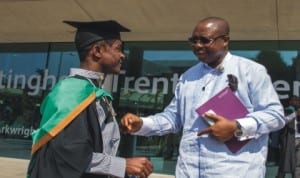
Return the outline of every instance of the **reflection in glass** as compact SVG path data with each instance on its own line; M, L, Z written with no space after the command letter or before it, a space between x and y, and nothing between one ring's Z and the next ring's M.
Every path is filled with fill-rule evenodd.
M30 132L38 126L40 119L39 109L41 101L51 88L62 78L68 74L70 67L79 67L79 58L72 43L53 43L49 44L2 44L0 50L0 155L28 158L31 144ZM118 114L118 120L127 112L132 112L142 116L153 114L162 111L173 97L176 84L181 74L190 67L199 62L186 42L125 42L125 51L127 58L122 66L123 72L115 77L113 93L114 97L114 106ZM231 53L246 57L261 63L265 66L272 78L274 86L280 98L284 102L291 94L300 95L300 53L298 49L299 44L285 45L280 42L233 42ZM141 155L149 157L161 166L154 171L166 174L174 174L178 152L178 147L181 133L165 135L161 137L155 136L149 138L123 135L119 151L121 156L129 157ZM20 146L18 150L11 150L17 146ZM16 152L25 152L25 154L19 154Z

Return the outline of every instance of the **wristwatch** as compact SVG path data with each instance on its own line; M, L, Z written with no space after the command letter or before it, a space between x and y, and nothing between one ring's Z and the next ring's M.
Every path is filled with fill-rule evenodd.
M237 126L237 128L234 132L234 136L237 137L237 138L242 136L243 134L242 128L239 122L237 121L235 121Z

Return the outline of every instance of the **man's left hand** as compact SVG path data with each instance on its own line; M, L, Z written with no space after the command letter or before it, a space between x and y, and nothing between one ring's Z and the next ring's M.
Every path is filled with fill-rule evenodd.
M237 129L237 125L235 121L232 121L221 116L215 114L209 113L205 113L205 117L207 117L213 120L215 123L211 126L199 132L198 132L197 136L200 136L204 134L210 134L220 141L223 142L230 140L234 135L235 130Z

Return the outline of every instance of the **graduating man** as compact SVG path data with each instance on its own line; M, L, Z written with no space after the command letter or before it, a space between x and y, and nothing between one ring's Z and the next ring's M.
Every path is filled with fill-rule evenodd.
M70 72L70 76L58 83L44 100L41 106L42 119L39 127L32 135L33 140L32 151L32 157L29 164L27 177L32 178L91 178L124 177L128 175L133 175L144 178L148 177L153 169L151 162L146 158L142 157L136 158L121 158L116 156L117 151L120 140L120 135L118 125L115 118L115 113L111 103L112 98L110 94L101 87L106 75L120 72L122 62L125 58L122 48L122 42L120 38L120 32L128 32L129 30L115 21L108 21L83 22L65 21L64 22L76 28L75 43L80 59L80 68L72 68Z

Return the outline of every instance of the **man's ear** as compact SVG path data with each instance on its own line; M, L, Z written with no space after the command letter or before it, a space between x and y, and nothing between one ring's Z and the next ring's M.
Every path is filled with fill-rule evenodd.
M229 42L230 38L229 36L225 36L224 39L226 42Z
M224 45L226 46L230 45L229 44L230 37L228 36L226 36L222 39L224 39Z
M102 54L104 51L104 50L103 46L98 45L94 45L92 48L92 52L95 57L92 59L97 60L101 59Z

